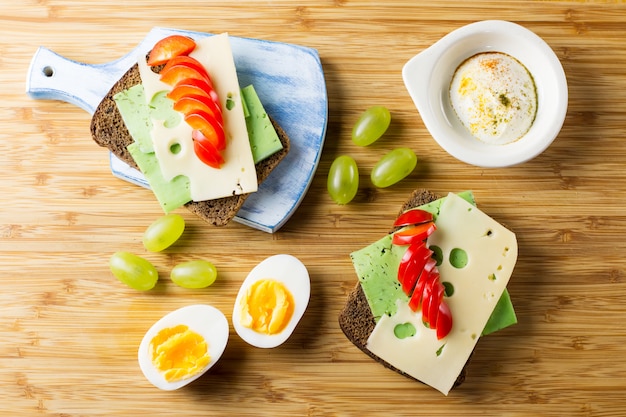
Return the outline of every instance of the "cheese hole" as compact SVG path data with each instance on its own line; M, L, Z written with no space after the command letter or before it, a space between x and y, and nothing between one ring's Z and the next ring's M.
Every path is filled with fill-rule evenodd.
M433 252L432 258L436 261L436 265L439 266L442 264L443 260L443 252L441 248L435 245L433 245L428 248Z
M412 323L407 322L405 323L397 324L394 328L394 334L396 338L400 339L404 339L406 338L415 336L416 332L416 329Z
M170 152L174 155L176 155L181 152L182 148L180 144L181 143L176 142L174 143L172 143L169 148Z
M226 109L230 111L231 110L235 107L235 102L233 98L233 94L232 93L228 93L226 103Z
M446 345L447 344L443 344L436 352L436 356L440 356L443 351L443 350Z
M167 128L173 128L180 124L182 117L181 113L173 110L173 101L167 97L167 91L164 90L156 93L152 98L150 102L150 114L153 119L163 121L163 126Z
M464 268L468 263L468 255L466 251L460 248L454 248L450 253L449 257L449 261L452 266L458 269Z

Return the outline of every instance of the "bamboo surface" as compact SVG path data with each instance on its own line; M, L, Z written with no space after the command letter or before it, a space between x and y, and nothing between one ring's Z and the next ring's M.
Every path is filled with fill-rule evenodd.
M245 416L423 415L428 416L626 416L626 73L626 5L622 2L475 1L471 2L361 1L227 1L2 0L0 4L0 168L0 416ZM188 211L180 210L189 225L182 241L163 254L146 253L140 241L144 228L162 213L150 192L112 177L106 152L90 140L88 113L67 103L31 100L24 92L28 64L37 47L44 46L68 58L94 64L116 60L138 44L154 25L301 44L318 49L324 67L329 99L329 120L326 142L317 174L299 210L277 234L268 234L237 224L215 229L204 225ZM481 340L471 362L466 383L447 396L381 367L353 346L338 328L337 317L356 279L348 254L385 235L401 204L414 188L426 188L440 194L472 189L480 208L518 233L519 261L508 287L518 315L518 325ZM534 160L513 168L483 169L460 163L441 150L427 132L401 80L403 63L451 31L470 22L501 18L522 24L546 40L562 62L569 84L569 110L561 133L550 148ZM163 314L191 303L211 303L230 317L239 284L259 261L278 252L298 256L310 270L313 292L307 312L290 340L276 349L264 350L247 346L232 330L227 350L218 365L198 381L176 392L159 391L145 380L137 364L136 351L144 332ZM142 294L123 286L108 272L108 256L120 249L143 255L155 263L162 279L155 290ZM386 190L371 186L368 171L385 152L401 145L413 148L421 160L408 179ZM350 154L359 162L361 186L355 201L343 207L332 203L326 191L326 175L333 159L340 154ZM365 149L350 141L351 128L361 111L372 105L385 105L392 111L392 125L383 139ZM172 265L199 257L213 261L219 270L218 282L205 290L180 289L167 279Z

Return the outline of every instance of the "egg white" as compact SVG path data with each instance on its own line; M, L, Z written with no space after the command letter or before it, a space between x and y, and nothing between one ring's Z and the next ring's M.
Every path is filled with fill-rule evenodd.
M229 333L229 324L223 313L213 306L199 304L183 307L169 313L156 322L146 333L138 349L138 359L141 370L150 383L163 390L175 390L184 386L197 379L205 373L219 360L227 345ZM182 324L187 325L190 329L203 337L207 343L210 357L210 361L206 367L191 377L177 381L170 382L166 380L161 372L155 368L151 359L150 342L162 329Z
M285 342L291 335L307 308L310 296L310 279L307 268L300 260L291 255L279 254L267 258L252 269L242 284L235 301L232 317L234 329L241 338L250 345L261 348L274 348ZM293 314L289 322L280 333L270 335L257 332L241 324L241 300L246 294L248 288L256 282L265 279L271 279L281 282L291 293L295 304Z
M452 107L462 123L476 138L488 144L501 145L516 141L526 134L534 122L537 109L537 100L536 89L533 78L524 65L516 59L504 53L493 52L491 53L480 53L469 58L458 67L451 82L450 97Z

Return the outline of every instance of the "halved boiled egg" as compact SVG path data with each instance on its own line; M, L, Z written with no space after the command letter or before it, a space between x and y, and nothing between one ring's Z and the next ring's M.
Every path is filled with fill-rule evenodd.
M234 306L232 317L234 329L245 342L260 348L273 348L285 342L291 335L306 310L310 296L310 279L307 269L301 261L292 255L280 254L269 257L252 269L240 287Z
M144 375L153 385L163 390L175 390L186 385L200 377L218 361L224 351L227 344L229 333L229 325L227 319L221 311L212 306L199 304L187 306L169 313L156 322L146 333L139 347L138 354L139 365Z

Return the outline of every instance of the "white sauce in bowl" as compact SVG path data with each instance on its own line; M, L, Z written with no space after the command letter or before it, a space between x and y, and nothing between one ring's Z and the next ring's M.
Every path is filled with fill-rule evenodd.
M488 144L500 145L514 142L526 134L535 120L538 101L536 87L532 76L525 66L512 56L499 52L488 52L474 55L463 62L455 71L450 86L450 98L453 109L462 123L474 137Z

